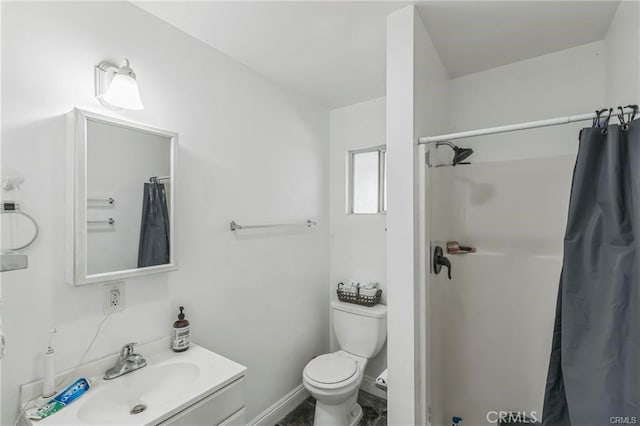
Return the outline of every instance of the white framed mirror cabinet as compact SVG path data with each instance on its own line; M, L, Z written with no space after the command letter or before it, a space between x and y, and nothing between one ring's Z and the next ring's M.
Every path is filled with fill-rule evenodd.
M176 165L178 146L178 133L94 113L75 108L67 114L66 178L65 199L66 254L65 277L68 283L77 286L119 280L178 269L176 238Z

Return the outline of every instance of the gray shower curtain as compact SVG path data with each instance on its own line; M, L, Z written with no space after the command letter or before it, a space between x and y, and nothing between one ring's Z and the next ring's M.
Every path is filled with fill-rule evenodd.
M138 257L138 267L143 267L166 264L170 263L169 231L169 217L165 189L164 184L154 183L144 183L143 202Z
M564 256L557 303L552 348L544 401L543 424L580 426L620 424L640 424L640 135L640 120L631 121L626 130L619 125L609 125L605 132L600 127L581 130L579 151L574 171L567 227L564 242Z

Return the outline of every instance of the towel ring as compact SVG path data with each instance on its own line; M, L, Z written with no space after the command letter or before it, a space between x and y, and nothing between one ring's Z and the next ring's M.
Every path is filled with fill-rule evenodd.
M39 227L37 223L33 217L23 212L18 210L8 211L2 210L0 213L3 214L15 214L20 215L25 217L33 224L35 229L34 236L25 244L21 246L7 249L9 251L19 251L24 249L30 246L34 243L37 238L39 234Z

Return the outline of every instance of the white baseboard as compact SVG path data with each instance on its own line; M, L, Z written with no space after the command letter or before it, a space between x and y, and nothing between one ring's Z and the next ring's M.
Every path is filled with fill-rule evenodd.
M309 394L302 384L300 384L290 392L274 404L261 413L255 418L248 423L248 426L273 426L281 419L303 402L307 398L309 397Z
M300 384L278 401L261 413L247 424L247 426L272 426L292 411L306 399L310 396L307 390ZM379 389L375 384L375 377L365 375L362 383L360 389L380 398L387 399L387 395L386 391Z
M360 389L371 394L375 396L387 400L387 392L377 387L375 383L376 378L371 376L365 375L362 382Z

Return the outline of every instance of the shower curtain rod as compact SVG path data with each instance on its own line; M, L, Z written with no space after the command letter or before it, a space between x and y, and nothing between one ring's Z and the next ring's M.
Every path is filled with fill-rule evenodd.
M436 136L420 137L417 144L426 144L478 136L489 135L522 130L560 125L582 121L593 120L597 115L596 111L591 113L561 117L536 121L501 126L441 135ZM630 107L624 107L624 114L632 114L635 110ZM612 116L617 116L616 110L614 110ZM606 116L609 114L604 114L600 117Z

